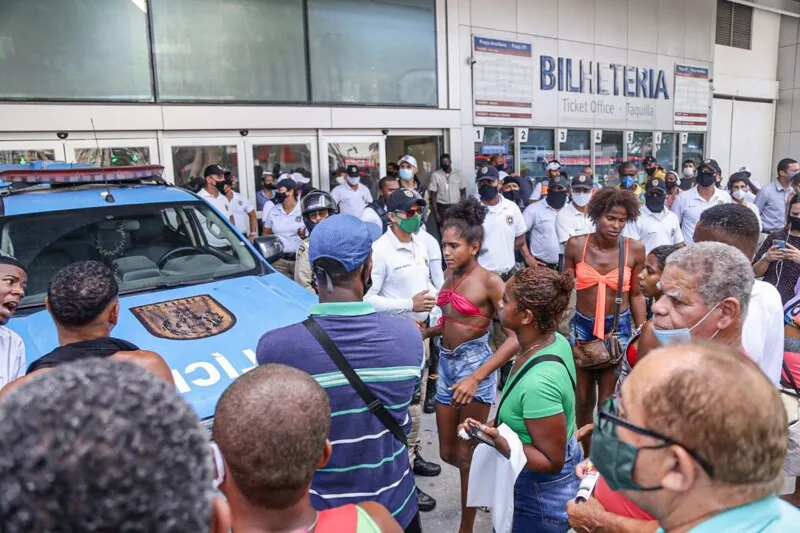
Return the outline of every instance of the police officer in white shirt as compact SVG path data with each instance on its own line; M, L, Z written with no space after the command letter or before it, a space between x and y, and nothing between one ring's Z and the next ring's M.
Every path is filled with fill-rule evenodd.
M216 165L209 165L204 170L205 187L198 192L198 196L202 198L209 204L217 210L220 215L235 223L231 210L229 202L224 193L225 187L224 170ZM230 242L224 239L217 237L207 221L202 215L198 214L204 232L210 245L216 248L225 248L230 246Z
M20 336L5 326L24 297L27 284L27 275L23 266L14 258L0 252L0 388L25 374L26 368L25 346Z
M346 183L337 186L331 191L331 195L339 207L339 213L360 217L365 207L373 201L372 196L368 187L361 183L359 168L355 165L349 165L346 170L347 172Z
M226 177L224 190L226 199L228 200L234 223L238 230L252 242L257 235L257 218L255 208L247 197L234 190L232 181Z
M294 180L288 178L278 181L274 200L278 203L269 213L264 223L264 235L276 235L283 245L283 256L272 265L277 270L293 280L295 268L296 252L302 240L301 235L305 227L302 218L301 206L296 197L296 184Z
M693 233L703 211L713 206L731 202L731 197L727 192L715 186L716 176L720 171L719 166L715 160L708 159L699 164L696 170L696 182L697 186L679 195L672 206L672 212L676 214L680 222L685 242L688 246L693 244Z
M580 174L573 177L571 185L572 199L564 208L559 211L556 223L556 233L563 252L564 245L570 237L593 233L595 229L594 224L588 216L588 204L591 197L594 184L593 176Z
M645 187L645 204L641 209L639 218L635 222L627 224L626 228L630 227L630 234L623 235L640 241L644 244L647 255L658 246L682 244L684 239L677 216L665 207L666 195L666 182L660 178L648 178Z
M529 246L531 254L540 262L551 268L558 270L561 251L556 230L556 222L559 211L563 208L566 203L568 190L566 180L560 173L549 178L547 187L548 193L545 197L545 201L536 202L528 206L522 214L529 232Z

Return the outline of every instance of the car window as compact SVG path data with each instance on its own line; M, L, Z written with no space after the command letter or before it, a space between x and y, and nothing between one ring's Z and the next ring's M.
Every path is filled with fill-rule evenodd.
M253 254L239 235L221 220L219 214L205 202L191 202L180 204L148 204L131 206L63 211L4 218L0 232L0 249L14 256L25 265L28 273L28 290L20 308L42 305L50 279L60 269L74 262L89 260L101 261L112 269L116 276L122 293L145 291L229 277L264 272L263 264Z

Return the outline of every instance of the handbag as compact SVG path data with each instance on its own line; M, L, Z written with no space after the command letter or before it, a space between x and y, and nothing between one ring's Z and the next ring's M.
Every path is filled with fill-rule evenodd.
M598 339L582 344L577 341L574 350L575 363L577 367L587 369L598 369L616 366L622 358L624 353L618 338L619 317L621 308L624 277L624 269L627 260L623 237L619 237L618 284L616 293L613 325L610 334L604 339ZM595 317L595 320L604 320L606 317Z
M784 474L788 477L796 477L800 476L800 389L797 385L785 362L783 362L783 369L793 390L781 389L781 397L787 414L788 424L789 438L787 454L784 466Z
M364 402L370 412L378 418L381 422L403 445L407 445L407 436L400 426L388 411L385 406L364 383L326 332L312 317L302 322L302 323L315 338Z

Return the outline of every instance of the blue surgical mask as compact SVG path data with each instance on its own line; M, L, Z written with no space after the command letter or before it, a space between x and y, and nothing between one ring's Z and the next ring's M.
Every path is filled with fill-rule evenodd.
M691 330L693 330L705 320L720 304L720 302L711 309L693 326L690 328L666 329L653 329L655 336L660 345L664 346L684 344L690 344L692 340ZM715 338L719 331L718 329L711 337L709 341Z
M634 183L634 178L631 176L624 176L621 181L621 185L625 188L629 189L633 187Z
M409 181L413 179L413 170L409 168L401 168L399 171L399 175L401 180L405 181Z

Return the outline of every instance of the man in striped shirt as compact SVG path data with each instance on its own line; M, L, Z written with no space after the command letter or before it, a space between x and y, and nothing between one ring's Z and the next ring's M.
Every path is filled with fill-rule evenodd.
M403 318L377 314L371 304L362 300L370 284L372 242L380 236L379 227L349 215L333 215L319 224L310 236L309 258L317 278L320 303L311 307L310 314L328 335L364 383L381 402L407 435L410 428L409 405L421 378L423 359L422 337L414 322ZM310 492L312 503L319 510L366 501L376 501L385 506L407 533L421 532L415 483L407 449L369 409L319 343L301 323L265 333L257 348L258 364L279 363L294 367L311 374L326 391L330 399L332 423L329 436L333 449L330 461L314 475Z

